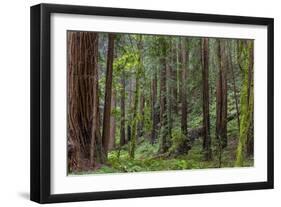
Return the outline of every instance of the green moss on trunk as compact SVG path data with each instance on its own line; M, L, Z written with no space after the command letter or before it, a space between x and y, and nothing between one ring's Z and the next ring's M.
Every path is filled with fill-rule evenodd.
M251 129L251 125L253 117L254 98L253 87L253 77L252 79L253 63L252 57L253 49L253 42L248 42L247 47L248 48L244 47L241 52L241 56L245 58L242 64L244 67L243 66L244 72L244 77L243 84L241 92L241 119L239 137L239 141L237 149L237 154L235 166L239 167L243 165L244 161L245 151L246 142L248 138L249 130Z

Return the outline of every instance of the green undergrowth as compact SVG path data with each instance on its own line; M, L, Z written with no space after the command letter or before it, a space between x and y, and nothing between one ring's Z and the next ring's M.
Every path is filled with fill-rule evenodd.
M127 150L127 146L124 146L121 150L117 149L109 152L107 165L102 165L99 169L94 171L82 172L78 174L99 173L113 173L136 172L158 171L177 170L199 169L214 168L219 168L219 161L216 154L216 150L213 148L213 159L210 161L204 161L202 150L202 143L201 139L194 140L194 142L190 151L186 154L173 158L166 155L162 155L158 154L159 145L157 144L152 145L146 140L142 140L137 146L135 153L135 159L130 158ZM227 148L223 150L222 155L221 166L222 168L233 167L235 166L236 144L235 140L230 138L229 143ZM249 158L245 160L244 166L253 166L253 159Z

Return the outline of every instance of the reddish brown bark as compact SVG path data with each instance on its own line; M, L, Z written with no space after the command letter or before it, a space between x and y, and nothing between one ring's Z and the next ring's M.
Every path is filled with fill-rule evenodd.
M211 160L212 156L211 144L210 127L209 103L209 43L208 38L203 38L202 43L202 72L203 92L203 127L204 131L203 136L203 145L204 155L206 160Z
M68 32L67 36L68 38L68 68L67 72L68 94L67 120L68 134L67 132L70 153L68 157L70 160L69 167L70 171L81 170L85 168L92 168L98 162L102 162L102 157L101 142L99 133L98 92L97 94L98 86L98 34L91 32Z
M216 101L216 136L219 142L221 150L227 146L227 76L226 57L227 59L225 52L225 41L227 40L219 40L218 49L219 69L217 81L217 87L216 94L217 92Z
M106 80L105 87L105 92L104 111L103 125L102 140L103 146L105 153L106 154L107 154L109 145L110 133L110 129L111 125L110 125L111 105L112 83L113 64L114 54L114 34L110 33L108 36L108 41L107 60Z

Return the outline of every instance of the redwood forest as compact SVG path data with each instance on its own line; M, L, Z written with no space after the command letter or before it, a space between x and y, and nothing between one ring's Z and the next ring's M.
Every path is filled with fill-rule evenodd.
M254 40L242 39L136 34L130 34L80 31L67 31L67 166L69 175L76 175L100 173L116 173L179 170L215 168L249 167L254 165L254 44Z

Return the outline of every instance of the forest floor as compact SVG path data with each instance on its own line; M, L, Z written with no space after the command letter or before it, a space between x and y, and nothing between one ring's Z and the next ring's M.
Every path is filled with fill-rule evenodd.
M213 159L210 161L204 161L202 150L202 142L200 138L194 141L192 148L187 154L178 156L174 158L172 157L162 156L158 154L159 145L157 144L152 145L146 140L140 140L135 152L135 159L130 158L127 150L128 146L124 145L120 151L120 149L116 149L110 152L108 156L108 161L106 165L102 165L94 171L75 172L76 175L81 174L119 173L128 172L137 172L156 171L179 170L195 169L218 168L227 168L234 167L236 156L237 139L229 138L228 146L224 149L221 155L221 162L219 161L218 156L215 149L213 149ZM246 158L244 165L245 167L249 166L253 166L254 162L253 158Z

